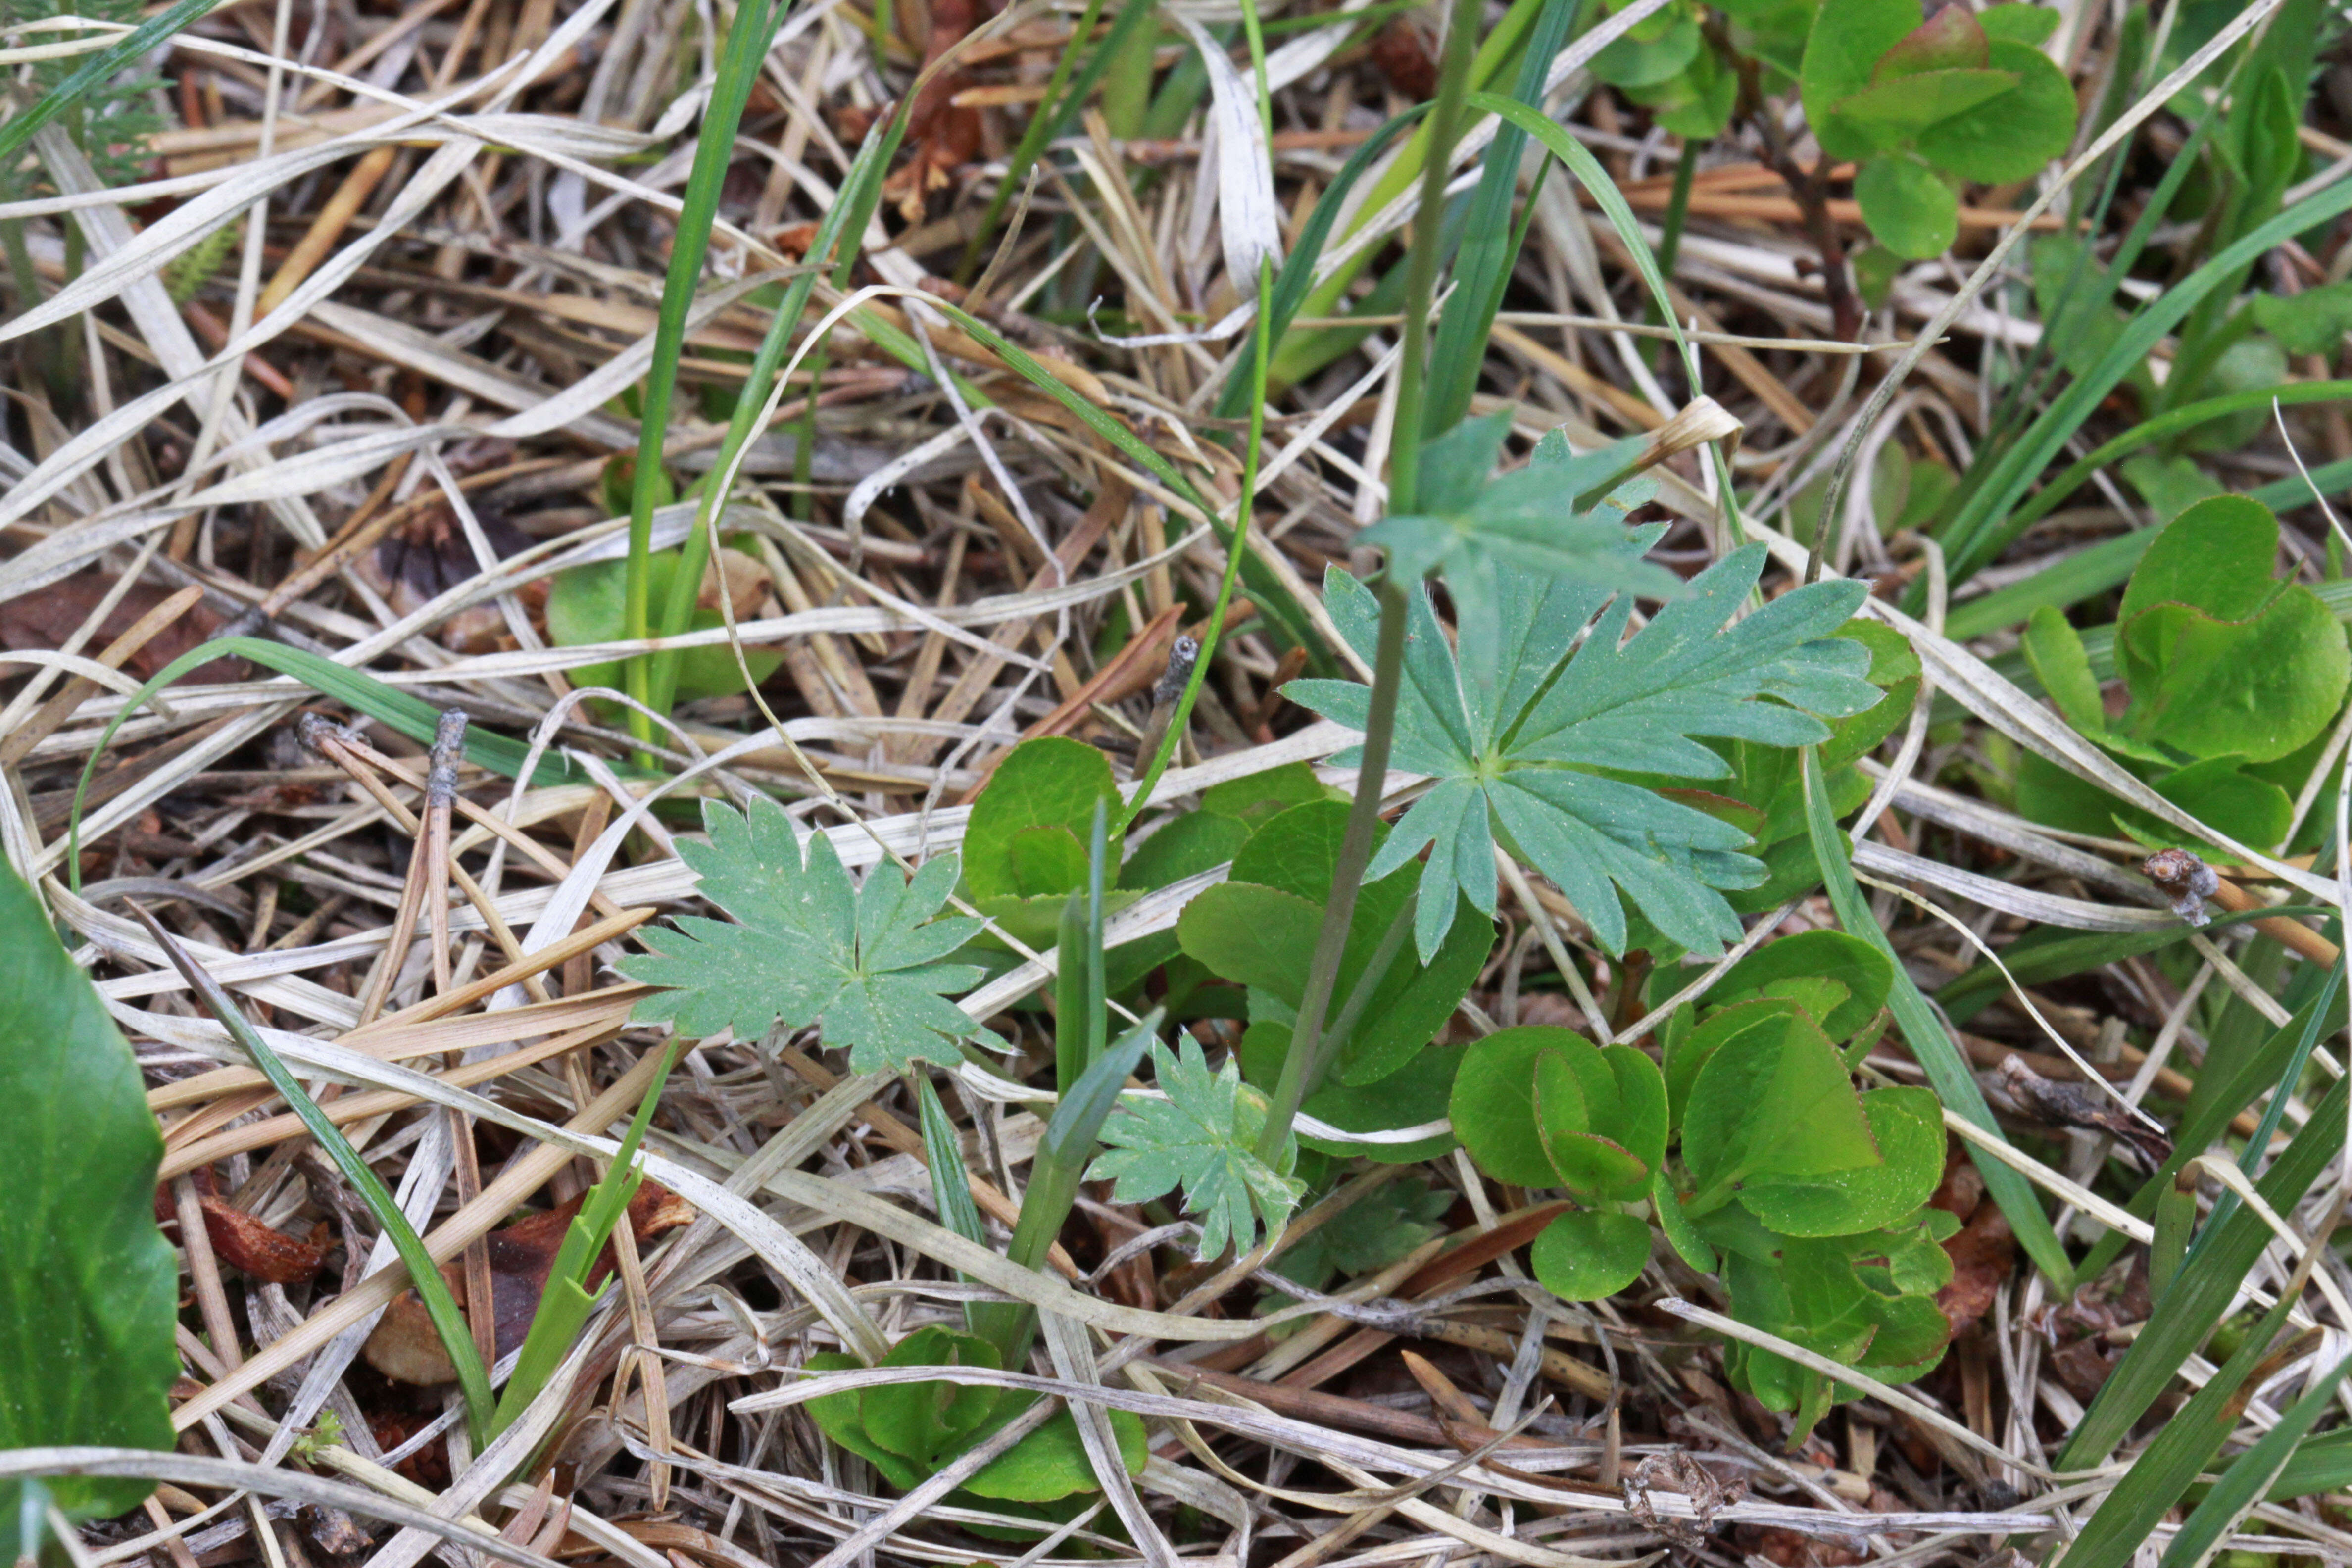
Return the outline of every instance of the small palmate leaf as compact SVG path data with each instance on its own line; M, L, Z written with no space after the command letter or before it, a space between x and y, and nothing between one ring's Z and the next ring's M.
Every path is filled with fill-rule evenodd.
M1500 574L1489 611L1464 616L1458 659L1423 593L1413 593L1391 765L1433 778L1365 873L1376 880L1430 849L1420 881L1414 940L1426 963L1453 927L1459 892L1483 915L1497 908L1493 850L1497 840L1561 889L1611 952L1622 952L1628 933L1618 889L1665 936L1693 952L1714 952L1741 931L1720 889L1755 886L1764 876L1740 828L1599 770L1719 779L1729 766L1701 737L1801 746L1830 733L1813 713L1839 718L1875 705L1882 694L1864 679L1870 654L1857 642L1833 636L1862 599L1864 585L1841 580L1803 586L1727 626L1759 579L1764 549L1741 549L1697 577L1630 640L1622 639L1633 605L1603 587L1517 572ZM1368 658L1375 651L1379 609L1371 593L1345 573L1327 576L1326 597L1339 631ZM1301 705L1358 730L1367 725L1370 689L1349 681L1304 680L1285 689Z
M903 1071L918 1059L953 1063L957 1040L991 1037L943 995L975 984L982 973L974 966L940 962L971 938L982 922L965 917L935 918L956 883L955 857L930 859L908 880L889 866L877 866L856 890L825 835L812 834L805 847L780 805L756 796L746 814L706 802L707 845L680 841L679 855L698 874L700 893L741 923L683 917L676 931L646 931L651 953L621 965L629 980L666 988L637 1005L639 1021L671 1020L681 1033L700 1037L730 1028L742 1039L756 1040L779 1022L793 1028L815 1023L827 1045L847 1048L855 1072Z
M1152 1049L1162 1100L1124 1100L1099 1134L1109 1148L1093 1163L1091 1178L1115 1180L1113 1202L1146 1202L1181 1186L1187 1211L1202 1216L1201 1257L1216 1258L1230 1245L1244 1251L1255 1244L1261 1221L1270 1231L1282 1226L1306 1188L1287 1173L1289 1151L1278 1171L1254 1152L1267 1112L1264 1096L1242 1081L1237 1060L1229 1058L1222 1069L1212 1073L1199 1042L1186 1039L1175 1054L1155 1040Z

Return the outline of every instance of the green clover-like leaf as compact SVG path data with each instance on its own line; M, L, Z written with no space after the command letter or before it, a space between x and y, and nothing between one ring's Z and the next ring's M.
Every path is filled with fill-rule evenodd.
M940 962L968 942L982 922L964 917L935 919L955 886L959 867L953 855L930 859L908 880L889 865L877 866L856 890L826 836L814 833L805 846L780 805L756 796L746 814L708 801L703 811L709 844L680 840L679 856L698 873L700 893L740 923L681 916L675 931L646 931L653 954L626 961L619 968L632 981L665 988L636 1007L639 1021L671 1020L680 1031L699 1037L730 1028L743 1039L756 1039L780 1022L792 1028L815 1024L827 1045L848 1048L855 1071L905 1070L918 1060L953 1063L959 1039L993 1037L943 996L975 984L982 973L974 966Z
M1114 1180L1113 1201L1139 1204L1181 1187L1187 1211L1202 1216L1201 1257L1217 1258L1229 1245L1244 1251L1255 1245L1261 1222L1269 1231L1284 1225L1306 1187L1287 1173L1295 1155L1295 1137L1277 1168L1257 1156L1255 1145L1265 1126L1267 1105L1263 1094L1243 1082L1236 1059L1229 1058L1220 1070L1213 1072L1198 1042L1187 1039L1175 1054L1157 1041L1152 1047L1161 1100L1126 1099L1099 1133L1108 1149L1093 1163L1090 1178Z

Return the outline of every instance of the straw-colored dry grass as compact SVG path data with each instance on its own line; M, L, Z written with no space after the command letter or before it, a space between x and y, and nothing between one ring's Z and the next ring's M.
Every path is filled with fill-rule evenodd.
M581 668L638 649L553 646L547 619L551 572L621 554L627 469L718 8L679 0L226 6L181 36L144 185L108 192L69 134L37 139L40 185L2 212L39 277L39 308L12 293L0 451L0 839L90 963L135 1045L167 1139L166 1190L191 1221L208 1196L333 1259L289 1286L232 1266L205 1226L174 1232L186 1249L183 1453L145 1516L89 1529L90 1561L397 1566L501 1533L513 1561L624 1561L635 1567L1013 1560L830 1447L786 1396L810 1350L877 1342L955 1310L912 1103L902 1083L847 1076L816 1040L702 1042L670 1081L650 1147L653 1178L693 1198L697 1218L623 1247L619 1289L534 1431L562 1438L538 1491L505 1483L514 1446L467 1454L447 1392L391 1384L354 1355L391 1293L372 1222L237 1060L128 911L160 911L299 1068L353 1085L329 1103L408 1200L437 1256L573 1194L635 1102L658 1039L608 966L646 921L697 907L622 716L574 699ZM1198 630L1225 557L1175 496L920 300L961 301L1230 507L1240 482L1210 414L1242 338L1207 333L1239 299L1220 241L1220 167L1201 120L1163 139L1118 139L1091 111L1052 156L969 292L950 274L1076 8L1021 6L967 49L918 117L854 282L893 286L868 303L993 405L978 410L841 324L752 450L725 515L732 637L775 672L741 695L683 704L649 754L686 790L761 789L794 804L854 868L960 841L961 806L1020 737L1076 734L1106 748L1123 773L1176 635ZM1968 1319L1939 1373L1897 1394L1849 1405L1795 1455L1780 1419L1724 1386L1711 1285L1662 1260L1625 1296L1570 1308L1527 1283L1515 1249L1549 1216L1460 1157L1419 1172L1456 1196L1435 1246L1349 1285L1295 1332L1262 1338L1245 1320L1282 1253L1217 1270L1145 1215L1089 1198L1064 1237L1071 1278L980 1282L1037 1300L1054 1331L1050 1393L1139 1411L1155 1455L1139 1483L1143 1508L1190 1561L1282 1565L1646 1560L1811 1563L1984 1561L2049 1548L2114 1484L2121 1468L2055 1480L2055 1440L2147 1310L2127 1268L2077 1302L2019 1263L1990 1208L1956 1245ZM1838 341L1803 212L1752 126L1702 149L1673 280L1699 385L1649 322L1645 298L1611 226L1555 176L1543 185L1475 403L1583 447L1660 426L1703 393L1745 426L1732 462L1750 534L1797 580L1820 479L1848 464L1825 568L1887 584L1880 604L1915 643L1934 692L1871 766L1881 790L1857 867L1923 984L1977 962L1977 943L2040 924L2107 932L2169 921L2128 844L2051 835L1987 797L2019 745L2147 795L2011 680L2011 627L1960 643L1932 542L1875 513L1895 461L1964 469L2039 327L2020 251L1990 256L2069 210L1982 192L1950 260L1909 267L1856 342ZM782 268L793 266L877 109L981 17L961 0L898 1L898 37L877 57L866 16L827 2L784 20L743 124L665 448L677 472L710 463ZM2187 983L2133 960L1997 1005L1960 1041L1990 1078L2007 1062L2064 1079L2086 1061L2137 1099L2179 1100L2201 1054L2200 998L2281 1016L2273 965L2252 978L2244 927L2200 938ZM1278 391L1251 514L1264 563L1308 604L1382 512L1395 319ZM572 782L519 784L467 764L443 860L424 827L422 746L242 660L199 670L114 732L79 825L79 891L67 885L76 773L140 679L205 634L267 633L569 759ZM1349 150L1427 87L1418 12L1349 42L1339 14L1276 39L1274 191L1293 237ZM1296 669L1245 611L1155 799L1288 762L1324 762L1351 737L1285 703ZM1591 1001L1614 978L1549 887L1512 884L1496 957L1456 1025L1648 1025ZM1646 223L1668 206L1676 149L1571 70L1551 100ZM2087 543L2146 521L2143 501L2103 471L1969 591L2027 581ZM2106 1136L2008 1108L2074 1239L2137 1223L2090 1191ZM2241 490L2352 456L2352 427L2325 402L2200 460ZM1660 495L1674 525L1657 558L1688 571L1725 546L1717 479L1676 458ZM2251 1552L2352 1553L2342 1513L2317 1500L2261 1506L2238 1544ZM952 1112L981 1124L971 1168L1016 1187L1038 1124L1029 1112L968 1095ZM2059 47L2076 81L2103 84L2116 35L2103 9L2065 6ZM965 1005L1043 1060L1038 1016L1003 1012L1047 972L1036 963ZM1394 1170L1364 1165L1291 1230L1292 1247ZM2264 267L2299 285L2338 272L2352 251L2274 253ZM1114 930L1165 930L1192 884L1122 911ZM2323 1252L2309 1318L2336 1331L2343 1268ZM1129 1552L1110 1511L1050 1550ZM2335 1185L2286 1218L2308 1237L2335 1225ZM2178 130L2153 100L2137 183ZM2306 512L2288 531L2315 574L2326 524ZM2243 1409L2251 1438L2305 1366ZM2298 901L2333 902L2334 885L2281 868ZM1893 1043L1872 1064L1895 1082L1920 1069ZM1920 619L1894 611L1899 588L1930 584ZM2274 1248L2252 1283L2276 1286L2294 1265ZM2067 457L2128 422L2096 415ZM1817 897L1778 929L1830 923ZM657 544L682 535L688 509L656 520Z

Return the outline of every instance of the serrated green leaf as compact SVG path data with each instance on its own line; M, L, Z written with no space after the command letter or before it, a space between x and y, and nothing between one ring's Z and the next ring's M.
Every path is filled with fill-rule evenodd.
M941 963L973 935L981 922L965 917L933 918L948 900L958 873L955 856L936 857L908 879L890 865L877 865L856 890L826 836L816 832L803 847L795 826L774 801L756 795L744 814L715 801L704 803L707 845L681 839L679 855L698 874L700 893L740 923L680 916L676 931L646 930L650 955L625 960L620 970L634 982L664 988L637 1005L640 1021L669 1020L689 1037L732 1029L740 1038L755 1042L775 1026L817 1026L825 1045L848 1049L853 1071L904 1071L919 1060L954 1063L957 1040L993 1038L943 995L976 984L982 972L971 965Z
M174 1443L167 1394L180 1370L173 1335L177 1302L177 1265L156 1224L153 1205L162 1145L132 1054L87 976L72 963L34 892L0 857L0 1181L10 1196L0 1211L0 1448L115 1447L170 1450ZM42 1484L69 1521L105 1517L133 1508L153 1489L145 1479L58 1476ZM0 1479L0 1539L14 1539L25 1482Z
M1729 767L1700 737L1740 738L1785 747L1827 735L1813 711L1840 717L1873 707L1883 696L1863 678L1869 656L1859 644L1833 637L1864 592L1860 584L1831 581L1798 589L1726 628L1763 566L1762 546L1742 549L1700 575L1630 641L1621 642L1632 605L1604 590L1519 573L1503 576L1492 614L1464 617L1458 660L1423 592L1413 594L1391 765L1435 780L1385 842L1366 874L1382 878L1428 848L1413 934L1424 960L1435 953L1455 919L1458 894L1483 915L1497 907L1493 853L1497 839L1561 889L1611 952L1622 952L1628 930L1617 890L1667 937L1691 952L1715 952L1740 929L1720 889L1752 885L1763 877L1739 828L1592 769L1719 779ZM1377 640L1378 607L1370 591L1337 570L1327 575L1326 596L1341 634L1369 658ZM1358 730L1367 722L1370 689L1355 683L1310 679L1285 689L1301 705Z
M1265 1126L1267 1106L1264 1095L1242 1082L1237 1061L1231 1058L1213 1073L1198 1041L1186 1037L1173 1055L1158 1040L1152 1044L1157 1082L1166 1099L1127 1098L1103 1126L1100 1141L1111 1146L1095 1161L1089 1176L1114 1181L1114 1202L1144 1203L1181 1187L1187 1211L1202 1216L1201 1258L1214 1258L1230 1246L1244 1252L1255 1246L1261 1223L1271 1231L1285 1224L1306 1188L1286 1172L1295 1153L1295 1136L1280 1170L1258 1158L1254 1147Z
M1628 486L1586 510L1577 510L1577 499L1623 471L1643 445L1636 437L1584 455L1572 454L1557 430L1547 436L1526 466L1490 479L1513 415L1509 409L1458 425L1423 444L1419 512L1385 517L1359 538L1389 552L1391 573L1404 581L1439 571L1481 603L1490 602L1498 572L1538 572L1580 584L1665 594L1680 587L1671 574L1641 560L1624 524L1625 514L1649 494L1646 483Z

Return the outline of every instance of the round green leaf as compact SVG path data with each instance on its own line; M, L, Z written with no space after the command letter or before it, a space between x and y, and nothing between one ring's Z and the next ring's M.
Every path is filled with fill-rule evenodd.
M2019 82L2011 90L1933 125L1917 135L1916 151L1937 169L1965 181L2001 183L2029 179L2065 150L2074 132L2077 107L2074 90L2064 73L2037 49L2007 37L1994 37L1990 41L1987 62L1992 69L2015 73Z
M1538 1282L1566 1300L1603 1300L1633 1284L1649 1259L1652 1230L1644 1222L1622 1213L1587 1210L1560 1215L1538 1237L1530 1250L1530 1262Z
M1614 1126L1613 1103L1591 1104L1565 1052L1549 1052L1538 1058L1535 1066L1535 1097L1538 1124L1559 1185L1578 1194L1591 1197L1629 1197L1641 1195L1648 1186L1649 1167L1620 1145L1601 1134L1582 1130L1595 1123ZM1606 1091L1612 1103L1614 1099L1613 1081Z
M866 1433L872 1441L922 1466L934 1468L940 1455L961 1447L995 1411L1003 1390L991 1386L940 1381L877 1385L862 1392L859 1409ZM932 1324L914 1331L891 1350L880 1364L884 1366L979 1366L994 1369L1002 1365L996 1352L986 1341Z
M1878 242L1897 255L1916 260L1943 255L1957 237L1958 200L1948 184L1925 163L1898 153L1874 158L1864 166L1853 186L1864 219Z
M981 1497L1025 1503L1045 1503L1076 1493L1097 1490L1100 1487L1072 1415L1065 1409L969 1479L961 1489ZM1148 1458L1147 1434L1141 1419L1129 1411L1108 1413L1123 1462L1130 1474L1140 1474Z
M1466 1048L1456 1047L1431 1047L1419 1051L1404 1068L1362 1087L1332 1082L1308 1099L1303 1108L1307 1115L1352 1132L1387 1131L1444 1120L1448 1116L1449 1096ZM1444 1134L1406 1142L1364 1144L1318 1139L1301 1133L1303 1147L1343 1158L1365 1158L1380 1163L1412 1163L1440 1156L1454 1147L1455 1138ZM1253 1024L1247 1035L1279 1029L1287 1044L1287 1029L1279 1026Z
M1801 1177L1878 1165L1883 1162L1840 1055L1809 1017L1793 1010L1782 1015L1778 1027L1749 1028L1726 1043L1705 1061L1693 1083L1683 1125L1682 1154L1698 1185L1698 1206L1706 1207L1740 1184L1769 1175Z
M929 1474L905 1457L882 1447L867 1434L861 1405L862 1393L854 1390L814 1397L803 1405L822 1431L838 1447L868 1461L894 1486L903 1489L918 1485ZM865 1363L853 1354L834 1351L810 1353L803 1364L806 1371L820 1373L863 1369Z
M1449 1113L1458 1138L1480 1169L1497 1181L1528 1187L1549 1187L1557 1178L1537 1120L1533 1091L1537 1060L1549 1054L1564 1054L1574 1046L1593 1049L1590 1042L1562 1026L1528 1026L1501 1030L1467 1047L1449 1098Z
M1817 1237L1854 1235L1891 1226L1926 1203L1942 1178L1946 1140L1939 1104L1932 1091L1918 1088L1900 1087L1871 1090L1860 1099L1884 1163L1804 1176L1765 1175L1749 1180L1738 1193L1739 1203L1775 1232L1792 1237Z
M1832 1040L1844 1041L1867 1025L1884 1005L1893 982L1892 962L1874 945L1845 932L1822 929L1796 933L1768 942L1730 967L1704 1001L1725 1007L1766 994L1765 987L1780 981L1818 976L1838 982L1846 993L1843 999L1815 1020Z
M1663 1165L1668 1133L1668 1108L1664 1080L1656 1064L1643 1052L1630 1046L1613 1045L1600 1053L1614 1079L1616 1093L1615 1121L1610 1131L1612 1138L1643 1163L1647 1171L1655 1173Z
M1112 829L1106 851L1112 867L1122 859L1120 837L1115 828L1125 808L1106 758L1093 746L1063 737L1042 737L1024 742L1005 756L971 807L962 848L965 882L975 900L1010 895L1029 897L1066 894L1085 885L1094 810L1100 802ZM1031 842L1024 854L1014 845L1025 830L1059 828L1076 848L1075 862Z

